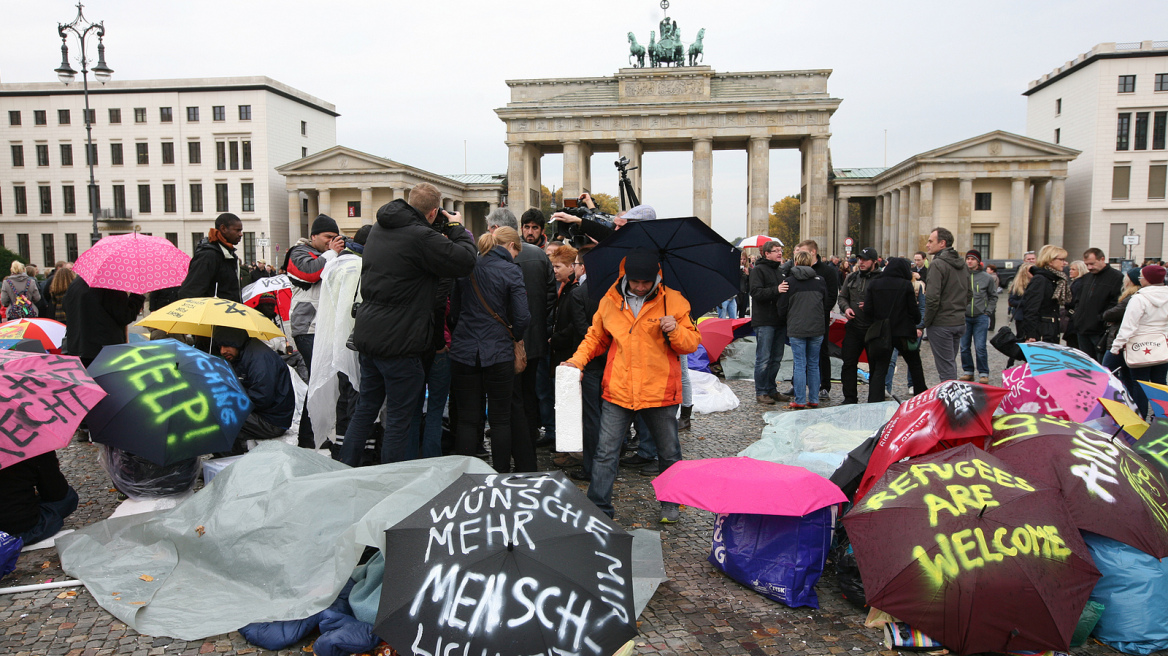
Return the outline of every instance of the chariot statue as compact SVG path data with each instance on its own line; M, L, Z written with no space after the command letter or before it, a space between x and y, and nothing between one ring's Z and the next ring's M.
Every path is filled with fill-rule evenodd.
M704 60L703 47L704 28L700 29L696 41L687 48L681 40L679 29L675 20L671 20L666 13L659 25L659 30L650 33L648 46L641 46L632 32L628 33L628 40L630 44L629 61L632 66L640 68L645 66L645 56L648 55L650 67L683 66L695 66L699 60ZM661 8L667 11L670 0L661 0ZM659 33L660 39L656 38Z

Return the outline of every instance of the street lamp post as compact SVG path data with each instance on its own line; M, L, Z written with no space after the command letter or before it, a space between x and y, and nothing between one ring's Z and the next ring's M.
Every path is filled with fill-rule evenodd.
M78 39L81 51L79 59L83 81L85 109L84 116L87 138L87 147L86 156L90 177L88 195L92 216L91 246L102 238L98 229L98 219L99 209L96 196L97 192L93 168L94 152L88 92L88 60L86 52L86 40L92 30L98 38L98 63L93 69L96 79L103 84L109 80L113 71L106 64L104 57L104 27L103 22L95 23L89 22L83 15L83 4L77 3L78 13L74 20L67 24L58 24L58 32L62 40L62 62L60 67L55 70L60 81L67 85L75 80L76 71L69 65L67 39L68 33L72 32Z

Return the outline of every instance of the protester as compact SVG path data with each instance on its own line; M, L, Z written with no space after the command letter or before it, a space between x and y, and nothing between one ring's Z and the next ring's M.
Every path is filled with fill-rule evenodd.
M1075 312L1072 319L1074 331L1077 335L1078 348L1093 359L1099 361L1108 349L1106 345L1102 348L1097 347L1106 328L1102 320L1103 314L1118 302L1124 277L1120 272L1109 265L1103 251L1097 248L1091 248L1083 253L1083 262L1088 272L1078 279L1082 281L1081 290L1075 303Z
M938 227L930 233L926 247L933 260L929 279L922 273L921 278L927 285L924 324L933 353L936 368L941 382L958 378L956 362L962 335L965 331L965 310L972 298L968 268L965 262L953 247L953 234L947 229Z
M88 367L104 346L127 343L127 326L137 318L145 303L145 296L112 289L91 288L79 274L68 287L64 302L66 314L69 318L65 338L65 352L80 358L84 366Z
M1070 279L1071 300L1064 309L1064 316L1061 322L1065 328L1063 338L1065 343L1072 348L1078 348L1078 336L1074 324L1074 314L1081 296L1083 286L1088 269L1082 260L1076 260L1068 265L1067 273Z
M252 403L252 410L245 419L229 455L240 455L247 452L247 440L265 440L280 437L291 427L295 409L295 396L288 367L280 356L261 340L250 337L246 331L239 328L216 326L213 331L212 342L217 348L219 355L229 362L238 380Z
M562 245L551 257L557 288L556 302L550 316L550 335L549 339L550 361L557 364L571 358L583 337L583 334L576 336L571 319L571 297L578 284L575 278L576 263L579 252L571 245Z
M36 264L30 263L26 265L25 273L33 284L37 287L39 297L35 302L38 317L52 317L48 300L43 283L43 280L39 279L39 268Z
M1064 272L1067 251L1052 245L1045 245L1041 250L1037 259L1037 263L1032 269L1033 277L1025 289L1020 307L1021 313L1020 331L1025 334L1027 342L1043 341L1053 343L1059 343L1059 325L1060 311L1071 300L1069 280Z
M886 348L876 340L867 342L870 373L868 402L873 403L885 401L885 382L890 363L894 354L893 347L909 366L909 377L915 395L927 390L919 348L919 340L923 331L917 327L923 318L913 282L908 260L901 258L890 258L882 273L868 285L865 298L864 313L871 322L887 321L892 348ZM935 278L933 284L943 282Z
M0 470L0 531L22 540L26 547L54 536L62 529L64 519L76 510L79 500L78 494L62 474L55 451L50 451L9 465Z
M1021 305L1023 297L1026 289L1033 277L1033 265L1024 263L1019 268L1009 287L1008 304L1008 321L1014 322L1016 339L1020 342L1025 341L1023 330ZM1015 361L1012 357L1007 359L1007 368L1012 367Z
M911 272L919 275L921 281L927 283L927 276L929 269L928 254L923 251L917 251L913 256Z
M68 325L68 320L65 302L70 285L77 276L72 270L62 267L53 277L51 285L49 287L49 294L52 300L51 306L54 310L53 318L60 323Z
M965 329L960 342L960 350L963 373L959 380L970 381L974 379L975 363L979 384L989 384L989 364L986 343L990 322L990 316L997 302L997 288L994 279L981 269L982 260L980 251L974 249L967 252L965 260L969 273L971 300L965 311ZM976 364L974 359L976 353Z
M777 241L769 241L760 248L762 257L749 273L749 284L752 311L751 324L756 336L756 356L754 376L756 402L765 405L790 401L790 397L779 393L776 381L786 342L786 326L779 320L777 305L780 294L779 288L785 278L780 271L783 261L782 248Z
M911 272L913 293L916 297L921 319L916 326L918 332L916 337L908 340L908 351L918 351L922 342L923 328L923 319L926 309L926 285L921 281L918 273ZM893 381L897 368L897 360L900 352L894 346L890 360L888 373L885 379L886 395L892 396ZM906 379L908 387L914 387L913 377L911 368L906 371Z
M816 274L824 280L826 287L823 312L824 327L822 335L827 335L831 321L830 313L838 295L840 278L838 270L827 260L822 260L818 254L818 244L813 240L804 240L796 245L794 251L796 255L801 251L805 251L811 254L814 263L812 267ZM825 401L829 398L831 366L829 354L829 349L824 347L819 349L819 400ZM793 397L797 395L793 390L785 394ZM785 292L785 288L781 288L779 292Z
M341 460L352 466L357 465L380 408L388 400L382 447L382 462L397 462L403 458L410 417L415 409L426 377L421 357L434 348L435 338L434 303L441 278L468 276L476 264L476 249L467 231L458 222L462 215L449 212L444 235L431 227L440 212L441 193L430 183L420 183L411 190L409 202L400 198L381 207L364 250L361 285L362 302L357 311L353 340L361 359L360 399L344 438Z
M838 306L848 320L845 326L845 334L841 350L842 354L841 386L844 398L844 404L854 404L858 402L858 361L865 348L865 335L871 324L862 311L868 285L877 274L875 266L878 255L874 248L864 248L859 252L855 270L846 277L838 295Z
M52 283L57 273L66 268L66 261L57 261L54 266L40 283L40 291L47 305L47 311L40 316L52 317L56 316L58 308L50 292Z
M216 297L241 303L240 263L235 248L242 238L243 228L241 220L235 214L223 213L216 218L214 226L196 247L190 262L187 274L178 291L178 299L201 297Z
M1134 379L1122 355L1111 353L1111 346L1117 335L1122 324L1130 299L1141 290L1140 268L1134 266L1123 275L1122 290L1115 305L1104 312L1102 316L1106 329L1099 342L1099 349L1103 354L1102 365L1114 373L1124 385L1130 396L1136 403L1138 408L1142 403L1146 409L1147 400L1142 387Z
M42 297L36 280L28 275L26 265L17 260L12 260L10 267L10 275L6 277L0 285L0 304L4 309L7 320L38 317L39 313L38 305L41 301Z
M583 370L590 361L609 350L603 381L603 397L600 439L593 462L588 497L611 518L614 514L611 489L619 467L618 459L625 434L636 413L644 419L656 442L660 471L664 472L681 457L677 426L678 406L682 402L681 367L679 357L694 352L700 344L700 335L690 319L690 305L682 295L661 283L661 266L656 252L639 249L629 253L622 262L618 279L601 300L589 331L573 357L564 364ZM675 523L680 519L677 503L661 502L661 523Z
M566 302L566 314L558 314L557 323L551 339L552 361L557 364L569 358L579 347L591 326L600 304L588 294L588 281L584 258L594 247L587 244L577 252L574 270L576 285ZM603 353L590 361L584 368L581 382L583 446L581 467L569 471L569 476L575 480L590 481L594 458L600 434L602 391L601 383L607 358ZM559 359L556 353L569 353L565 359Z
M777 319L786 325L786 334L791 345L794 361L793 386L795 399L788 405L789 409L817 408L819 404L820 366L820 350L828 326L822 321L823 307L836 297L830 295L824 277L816 273L813 267L817 262L817 257L811 249L796 249L794 257L794 265L783 284L788 288L780 294L777 307ZM827 273L833 276L834 268Z
M1168 287L1164 286L1166 269L1159 265L1149 265L1140 269L1139 282L1142 288L1130 298L1119 329L1110 349L1111 355L1120 355L1129 341L1137 337L1164 340L1168 332ZM1128 365L1134 381L1146 381L1163 385L1168 383L1168 362L1149 366ZM1142 401L1136 398L1141 418L1147 418L1148 411L1146 396L1141 393ZM1043 258L1045 252L1038 257L1041 262ZM1132 386L1140 387L1137 382Z
M522 214L521 224L523 240L527 243L542 249L548 245L548 238L545 234L546 219L539 208L530 208Z

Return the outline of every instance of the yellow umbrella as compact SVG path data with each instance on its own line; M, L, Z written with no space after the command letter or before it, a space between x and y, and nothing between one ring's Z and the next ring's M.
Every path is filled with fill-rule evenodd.
M1149 427L1148 423L1138 416L1136 412L1132 410L1125 404L1113 400L1100 397L1099 400L1112 417L1114 421L1135 439L1140 439L1144 433Z
M153 312L135 324L149 328L162 330L169 333L211 336L215 326L233 327L246 330L250 336L265 340L284 336L283 331L259 312L245 305L228 300L211 297L182 299Z

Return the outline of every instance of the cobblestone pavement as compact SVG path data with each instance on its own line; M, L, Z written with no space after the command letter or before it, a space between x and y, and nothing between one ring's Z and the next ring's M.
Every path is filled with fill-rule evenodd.
M842 600L830 569L817 585L821 609L790 608L767 599L729 579L707 563L713 522L713 514L692 508L683 511L681 523L663 529L662 537L668 581L662 584L641 617L638 654L861 654L894 656L895 651L884 651L881 632L863 627L865 613ZM75 588L77 595L70 597L61 589L0 596L0 656L95 656L107 654L158 656L165 654L243 654L272 653L251 646L236 632L191 642L140 635L99 607L86 588ZM761 436L763 412L777 407L756 405L751 381L730 381L742 404L736 411L694 417L692 431L682 434L683 453L688 459L734 455ZM98 463L94 445L74 443L59 453L65 473L81 495L82 505L66 522L66 528L81 528L109 516L118 504L114 491ZM615 484L617 520L627 528L658 528L658 507L648 478L640 476L637 470L624 468ZM4 587L65 579L55 550L50 549L22 554L16 572L3 580ZM929 384L937 382L932 356L926 341L922 354ZM996 384L1005 359L991 349L992 382ZM1107 648L1094 644L1075 650L1076 655L1109 653ZM894 392L902 399L908 397L903 366ZM300 654L310 649L308 640L279 654ZM842 399L838 383L832 386L830 405ZM539 455L545 468L552 468L549 453Z

